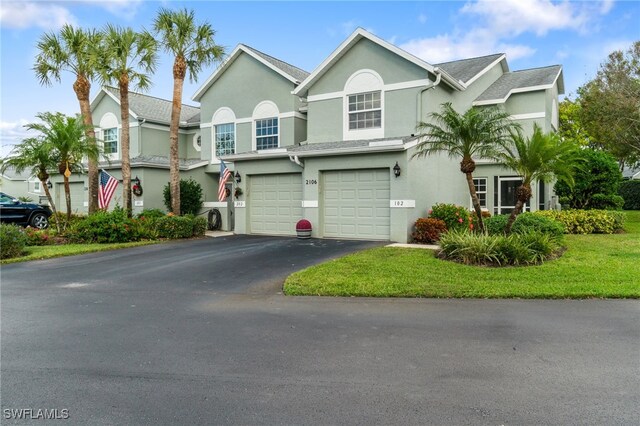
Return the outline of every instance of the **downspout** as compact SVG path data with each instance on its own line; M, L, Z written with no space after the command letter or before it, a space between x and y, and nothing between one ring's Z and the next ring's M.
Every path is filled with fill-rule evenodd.
M139 130L138 139L138 156L142 156L142 126L146 121L146 117L139 122L139 127L138 125Z
M442 75L439 68L435 66L434 71L436 75L436 81L424 87L417 95L417 101L416 99L417 107L417 118L416 122L422 121L422 94L426 91L430 89L434 88L441 82Z
M295 163L301 167L302 168L304 168L304 163L301 161L300 160L297 155L289 155L289 159L290 161Z

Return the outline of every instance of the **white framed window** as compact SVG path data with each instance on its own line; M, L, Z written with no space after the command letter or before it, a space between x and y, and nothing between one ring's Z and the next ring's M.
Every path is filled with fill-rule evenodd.
M105 154L118 154L118 128L109 128L103 130L103 148Z
M36 193L40 193L42 192L41 183L40 181L33 181L33 192Z
M256 140L256 149L259 150L278 148L279 144L278 139L279 134L278 125L278 118L275 117L264 119L256 120L255 124L256 134L255 132Z
M512 176L502 177L498 177L497 198L498 203L494 208L494 214L509 214L514 210L517 200L516 193L517 189L522 183L522 177ZM530 207L529 203L525 203L523 207L522 211L530 211Z
M483 210L487 210L487 178L473 178L473 182L475 186L477 195L479 200L480 206ZM472 200L470 202L471 208L473 208Z
M354 130L376 128L380 128L382 116L381 101L381 91L375 91L373 92L361 93L348 96L348 104L349 130Z
M215 125L215 156L218 158L225 155L234 154L235 152L235 127L234 123L225 123L221 124Z
M201 151L202 141L202 139L200 133L196 133L193 137L193 145L195 150L199 152Z

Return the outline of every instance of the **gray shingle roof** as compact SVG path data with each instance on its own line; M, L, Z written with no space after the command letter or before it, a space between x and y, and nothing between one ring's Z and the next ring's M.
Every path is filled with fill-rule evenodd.
M163 123L170 124L172 105L172 101L146 95L130 91L129 94L129 106L131 111L141 118L158 123ZM195 124L199 123L199 108L183 104L181 110L180 123L186 122L190 124ZM119 89L112 87L106 86L103 88L111 93L119 99L120 94ZM197 117L198 121L193 120Z
M562 68L559 64L546 67L529 69L505 73L483 92L475 101L477 102L486 101L505 100L514 89L523 89L541 86L547 86L553 84Z
M169 168L170 163L168 157L164 156L154 155L146 156L142 155L131 158L130 162L132 167L148 167ZM179 159L179 168L182 170L186 170L202 166L208 164L208 160L204 160L197 158L192 158L188 159ZM107 169L114 168L121 168L121 161L112 161L109 163L100 163L101 166Z
M263 59L294 78L300 82L304 80L309 74L308 72L285 62L264 53L242 43L242 46L261 57Z
M466 83L492 63L504 54L502 53L499 53L490 55L447 62L436 64L433 66L440 68L459 81Z

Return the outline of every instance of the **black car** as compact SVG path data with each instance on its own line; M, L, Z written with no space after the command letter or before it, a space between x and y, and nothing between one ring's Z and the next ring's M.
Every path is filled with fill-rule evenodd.
M44 229L48 227L50 217L52 213L48 206L31 203L23 202L9 195L0 192L0 221L6 223L12 223L24 226L30 226L39 229Z

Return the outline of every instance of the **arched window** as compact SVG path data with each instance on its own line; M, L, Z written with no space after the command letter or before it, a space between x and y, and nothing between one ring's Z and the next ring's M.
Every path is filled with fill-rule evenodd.
M99 126L101 130L101 135L100 139L102 140L104 154L113 158L118 156L119 152L119 142L118 121L116 115L110 112L103 115L100 121Z
M234 154L236 145L236 128L235 124L236 118L235 114L229 107L220 107L214 114L212 120L212 129L213 133L212 138L213 142L212 146L213 152L212 158L218 158L225 155Z
M384 137L384 116L383 112L384 100L384 94L383 89L384 83L380 75L375 71L368 69L364 69L356 72L350 76L345 85L344 91L345 95L344 102L344 140L355 139Z

